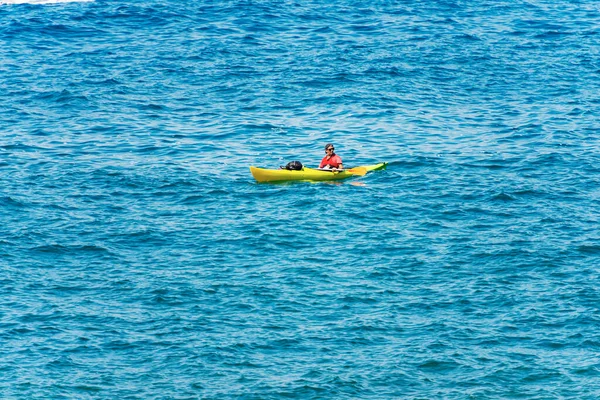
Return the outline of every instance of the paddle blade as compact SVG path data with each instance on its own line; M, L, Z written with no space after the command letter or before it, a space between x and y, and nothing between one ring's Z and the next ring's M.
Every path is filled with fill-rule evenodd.
M348 169L345 171L356 175L363 176L367 173L367 169L364 167L358 167L354 168Z

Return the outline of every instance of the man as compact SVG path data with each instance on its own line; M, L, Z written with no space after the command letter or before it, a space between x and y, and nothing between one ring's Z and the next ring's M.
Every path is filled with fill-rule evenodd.
M319 168L331 169L335 170L339 169L343 169L342 159L338 155L334 153L334 147L332 144L328 143L325 147L326 156L322 160L319 166Z

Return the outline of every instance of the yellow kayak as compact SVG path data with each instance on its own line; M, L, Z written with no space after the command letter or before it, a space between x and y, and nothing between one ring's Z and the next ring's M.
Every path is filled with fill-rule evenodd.
M356 167L349 169L345 169L341 171L334 171L318 169L314 169L305 167L300 170L272 169L267 169L250 166L250 171L257 182L273 182L296 181L329 181L340 180L355 176L361 176L368 172L378 170L386 169L387 163L380 163L372 165Z

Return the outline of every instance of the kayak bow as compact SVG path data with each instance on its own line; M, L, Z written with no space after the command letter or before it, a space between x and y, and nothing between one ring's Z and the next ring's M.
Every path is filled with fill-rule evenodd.
M386 169L387 163L380 163L373 165L356 167L339 171L315 169L305 167L301 170L267 169L251 166L250 171L257 182L273 182L296 181L332 181L345 179L356 175L361 176L371 171Z

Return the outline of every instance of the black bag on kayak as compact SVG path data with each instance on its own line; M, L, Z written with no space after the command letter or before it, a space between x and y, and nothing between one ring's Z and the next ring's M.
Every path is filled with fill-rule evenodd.
M293 162L289 162L284 168L284 169L289 170L302 170L303 166L301 162L297 161L291 161Z

